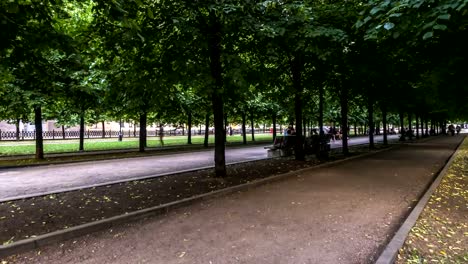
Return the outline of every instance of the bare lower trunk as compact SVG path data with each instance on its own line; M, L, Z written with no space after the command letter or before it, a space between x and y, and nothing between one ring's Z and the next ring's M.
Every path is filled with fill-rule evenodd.
M345 85L342 85L341 90L340 102L341 108L341 120L342 140L342 153L345 155L349 155L348 140L348 89L346 83Z
M190 110L188 113L188 135L187 144L192 144L192 132L191 134L192 126L192 113Z
M18 119L17 119L15 124L16 130L16 140L19 141L20 139L20 121L22 120Z
M322 137L324 134L323 126L324 112L324 94L323 96L324 91L323 91L324 89L322 85L320 85L319 88L319 116L318 120L319 126L319 133Z
M140 126L139 135L139 152L144 152L147 145L147 129L146 131L147 123L147 114L146 112L142 112L144 113L140 114L139 121Z
M84 151L84 117L85 113L86 112L82 111L80 117L80 123L79 140L79 151Z
M216 177L222 177L226 176L225 151L224 133L223 126L224 104L222 94L223 83L222 76L221 51L221 25L215 11L211 10L209 16L210 31L209 34L208 41L210 57L210 63L211 75L215 82L214 89L212 93L212 104L214 116L215 138L215 155L214 153L215 171Z
M246 116L245 112L242 112L242 128L243 144L245 145L247 144L246 127Z
M369 148L371 149L375 148L374 141L374 122L373 118L374 110L373 102L369 97L368 106L368 114L369 132Z
M105 138L105 121L103 121L105 120L101 121L102 127L102 138Z
M276 130L276 121L277 117L275 112L272 117L273 129L272 128L273 138L273 143L275 140L277 131Z
M383 131L383 143L384 145L388 145L388 138L387 119L387 114L386 107L384 106L382 106L382 115Z
M255 135L254 122L254 118L252 113L251 116L251 120L250 118L251 124L251 136L253 143L255 140Z
M36 149L35 158L38 159L44 159L43 137L42 132L43 134L42 127L42 110L40 106L35 106L34 110L35 118L35 126L36 132L35 130L36 136L35 134L36 145Z

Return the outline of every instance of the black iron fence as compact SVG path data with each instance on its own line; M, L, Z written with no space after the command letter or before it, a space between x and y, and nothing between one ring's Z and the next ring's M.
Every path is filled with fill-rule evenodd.
M88 130L84 131L84 138L118 138L121 133L124 138L139 137L139 130L126 130L118 131L109 130L105 131L99 130ZM0 141L23 140L35 140L36 136L36 131L22 131L18 133L15 131L4 131L0 130ZM79 131L69 131L53 130L51 131L44 131L42 134L43 138L49 140L72 139L79 139ZM177 129L175 130L165 130L163 133L164 136L187 136L188 132L189 131ZM147 132L147 137L159 137L159 129L155 130L148 129ZM203 129L191 129L192 135L205 135L205 130ZM235 135L242 134L242 130L238 129L227 130L228 135ZM272 129L255 129L253 133L272 133ZM251 129L246 129L247 134L251 134ZM214 134L214 130L210 129L209 134Z

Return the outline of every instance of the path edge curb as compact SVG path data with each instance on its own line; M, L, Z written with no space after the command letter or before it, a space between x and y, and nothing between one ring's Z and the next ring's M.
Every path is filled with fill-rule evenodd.
M387 244L377 260L374 264L393 264L395 261L399 251L403 246L405 241L411 230L416 223L420 215L424 209L426 205L446 174L449 168L452 164L455 159L458 155L461 147L466 138L465 136L458 145L440 172L421 198L394 235L388 244Z
M246 191L253 188L266 184L286 179L290 177L296 176L302 173L319 169L361 158L373 155L396 148L394 145L390 147L346 158L334 161L319 164L315 166L286 173L272 176L239 185L226 188L168 203L157 206L135 211L129 213L95 221L65 229L56 231L17 241L7 245L0 245L0 258L30 250L34 250L44 246L88 234L100 231L129 222L134 221L152 216L162 215L178 208L186 206L205 200L238 192Z

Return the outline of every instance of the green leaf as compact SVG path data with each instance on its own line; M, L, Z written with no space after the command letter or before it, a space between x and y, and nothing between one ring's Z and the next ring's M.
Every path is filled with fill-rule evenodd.
M450 14L443 14L441 15L440 16L439 14L438 19L445 20L449 20L451 16Z
M154 15L151 9L149 7L147 10L148 17L152 19L154 19Z
M391 22L388 22L384 24L384 28L387 30L392 30L390 29L394 28L395 24Z
M425 40L433 37L433 32L431 31L427 32L423 35L423 40Z
M381 11L382 9L378 6L377 6L373 8L370 12L371 15L373 15Z
M436 30L447 30L447 26L442 24L436 24L438 25L434 25L433 29Z

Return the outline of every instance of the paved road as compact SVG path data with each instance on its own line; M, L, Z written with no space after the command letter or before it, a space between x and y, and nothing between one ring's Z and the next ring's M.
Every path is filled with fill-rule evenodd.
M213 167L213 150L209 151L202 151L145 157L98 161L76 163L0 170L0 201L4 201L27 197L43 195L48 193L79 189L93 186L104 185L121 181L126 181L175 173L182 171ZM242 162L263 159L267 158L263 145L254 147L232 148L226 150L226 163ZM363 144L368 143L368 138L362 137L350 139L350 145ZM332 142L332 148L341 147L341 142ZM382 137L376 137L378 142ZM392 140L398 136L391 136Z
M41 248L39 253L33 251L19 255L13 263L84 263L88 264L139 263L193 264L244 263L264 264L279 263L302 264L306 263L337 264L359 263L364 264L374 263L383 246L393 234L428 184L432 182L434 175L445 163L463 137L438 137L424 143L411 144L399 148L328 167L303 171L286 179L228 195L205 200L175 210L167 214L107 229L97 233Z

